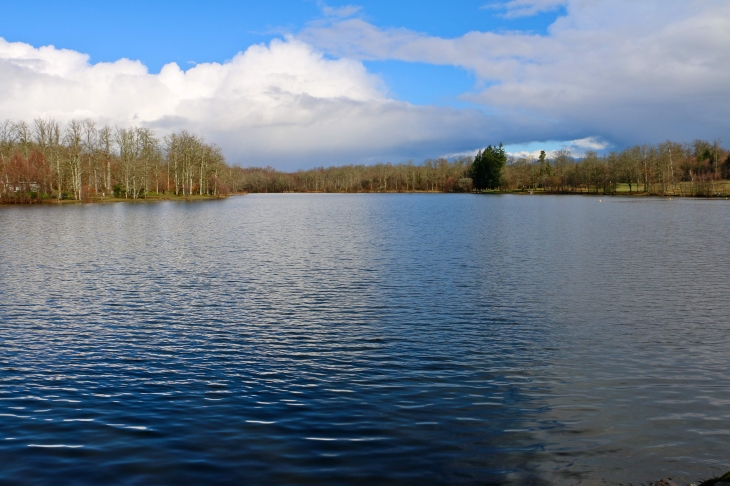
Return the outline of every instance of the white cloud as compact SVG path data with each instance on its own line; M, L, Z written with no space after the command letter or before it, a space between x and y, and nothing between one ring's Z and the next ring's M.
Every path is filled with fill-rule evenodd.
M506 18L514 18L532 16L540 13L553 11L567 4L567 0L510 0L500 3L492 3L484 5L482 9L488 9L505 10L502 16Z
M566 144L564 148L566 148L572 151L582 152L589 151L598 151L606 149L610 145L606 142L598 139L594 137L589 137L581 139L572 141Z
M343 7L330 7L324 4L320 4L320 8L323 14L327 17L331 17L344 18L351 17L360 11L363 8L356 5L347 5Z
M513 157L517 159L523 159L534 160L538 159L541 152L540 150L530 151L526 151L507 152L507 156ZM549 152L547 156L552 156Z
M183 129L195 131L220 144L231 161L248 165L274 165L281 168L361 162L366 159L433 155L434 151L476 144L488 128L485 117L476 111L414 106L387 98L381 80L367 72L361 62L347 59L329 60L310 46L298 40L274 40L268 45L255 45L223 64L202 62L184 72L175 62L165 65L158 74L150 74L142 63L125 59L110 63L89 64L88 55L51 46L38 48L22 43L10 43L0 38L0 104L3 108L3 118L31 120L36 117L54 117L60 121L88 117L103 123L127 125L140 124L152 127L163 133Z
M566 140L599 135L619 145L659 141L668 137L685 140L726 135L730 128L730 48L730 3L725 0L566 0L566 15L558 18L549 28L547 34L471 32L456 38L439 38L405 29L381 29L361 19L349 19L326 26L311 26L299 35L303 39L335 55L366 60L397 60L459 66L474 73L478 78L477 92L464 95L463 99L482 105L509 123L507 115L530 118L543 136L524 132L523 125L505 128L506 139L518 141L541 139ZM546 1L513 1L504 4L513 9L545 9L558 3Z
M332 7L321 1L317 1L317 5L325 16L326 17L345 18L350 17L355 14L362 10L361 6L352 5L348 5L340 7Z
M579 158L585 156L586 152L591 151L604 151L610 147L610 144L595 137L587 137L581 139L566 141L554 141L532 142L505 147L507 154L516 158L538 159L541 151L545 151L548 157L554 157L559 150L568 150L572 156Z

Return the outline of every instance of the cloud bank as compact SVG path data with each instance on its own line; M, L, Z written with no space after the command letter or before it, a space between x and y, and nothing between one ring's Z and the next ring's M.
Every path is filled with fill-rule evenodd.
M595 0L538 1L513 0L499 5L510 16L530 15L562 5L566 13L551 25L546 35L517 32L470 32L458 38L441 38L405 29L383 29L358 18L309 27L299 37L333 55L364 60L395 60L457 66L474 73L479 81L476 92L463 94L463 99L479 104L508 122L508 116L530 117L539 128L533 133L521 133L525 140L563 140L597 135L620 146L672 138L686 141L696 137L710 138L730 133L730 48L730 3L723 0ZM516 127L508 131L510 142L520 137Z

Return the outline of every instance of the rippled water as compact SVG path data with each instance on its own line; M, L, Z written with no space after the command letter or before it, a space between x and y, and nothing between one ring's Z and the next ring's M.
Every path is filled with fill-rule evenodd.
M667 476L694 481L730 467L730 253L730 201L566 197L377 195L253 195L212 202L20 207L0 208L0 483L227 484L318 483L411 484L634 484Z

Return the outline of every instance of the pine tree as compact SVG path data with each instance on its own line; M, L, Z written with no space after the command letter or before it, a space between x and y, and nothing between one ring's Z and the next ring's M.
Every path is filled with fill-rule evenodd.
M507 156L502 144L500 143L499 147L488 146L484 151L479 151L472 164L471 171L471 175L474 186L477 190L492 189L499 187L502 173L507 161Z

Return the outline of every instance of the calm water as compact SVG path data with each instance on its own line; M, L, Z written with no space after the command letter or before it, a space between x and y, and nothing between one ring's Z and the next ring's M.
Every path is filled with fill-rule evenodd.
M730 468L730 201L459 195L252 195L211 202L0 208L0 483L35 484L358 484L634 484L663 477L696 480Z

